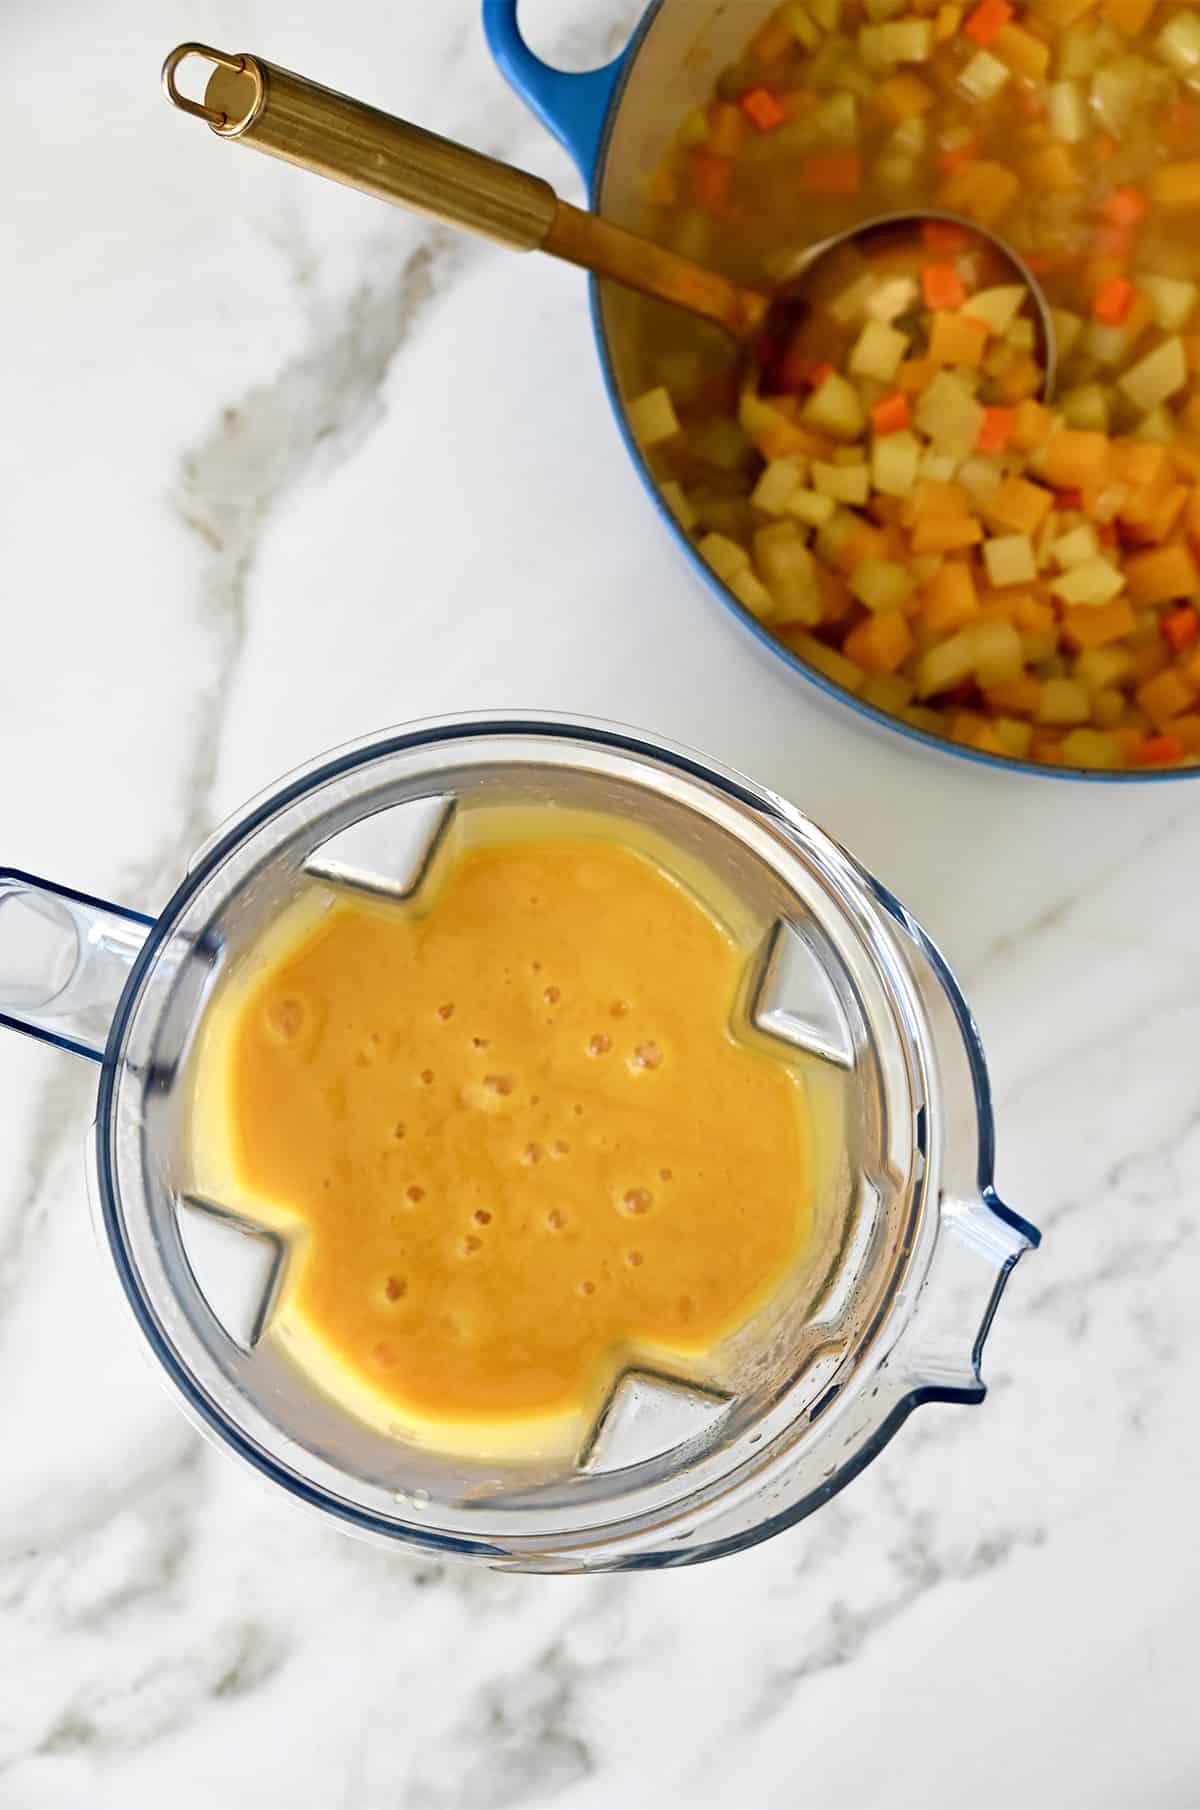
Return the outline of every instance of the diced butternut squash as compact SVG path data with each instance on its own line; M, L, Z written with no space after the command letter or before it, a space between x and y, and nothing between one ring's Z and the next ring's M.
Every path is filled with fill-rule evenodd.
M1138 687L1135 695L1139 706L1154 725L1161 730L1165 729L1173 718L1189 710L1196 700L1196 691L1178 671L1172 669L1161 672Z
M1014 476L1005 479L985 497L984 514L992 526L1018 534L1033 535L1051 507L1052 495L1041 486L1021 477Z
M1075 489L1101 482L1107 473L1110 449L1108 437L1102 433L1061 428L1052 435L1045 448L1044 469L1047 481L1057 489Z
M936 635L949 634L965 626L979 614L978 596L971 567L965 560L947 559L924 589L921 608L922 619L929 630Z
M1150 605L1189 597L1200 591L1200 572L1188 547L1182 543L1173 544L1129 557L1125 562L1125 575L1131 599L1137 605Z
M1079 650L1104 648L1127 635L1133 627L1134 613L1127 599L1119 598L1099 606L1081 605L1066 608L1062 623L1063 638L1067 645Z
M877 674L894 674L907 658L913 647L913 634L906 617L896 608L869 617L848 635L844 644L845 653L865 670Z
M974 367L981 362L988 337L989 330L985 322L967 314L956 314L943 311L935 313L929 347L929 356L935 364Z

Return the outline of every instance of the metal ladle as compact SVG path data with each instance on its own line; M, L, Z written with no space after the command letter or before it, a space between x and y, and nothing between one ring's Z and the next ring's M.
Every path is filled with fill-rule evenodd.
M1034 300L1036 343L1048 398L1054 385L1055 345L1050 310L1038 280L1009 244L967 219L926 211L891 213L862 222L829 240L807 247L792 267L788 280L773 293L739 284L599 216L562 201L548 182L342 95L249 54L231 55L194 42L174 48L163 63L163 86L172 105L207 122L216 134L295 164L348 186L522 251L542 251L645 294L671 302L724 328L753 356L757 347L784 345L809 309L813 274L829 255L933 218L950 222L996 249ZM176 84L179 67L192 56L212 65L203 103L186 97Z

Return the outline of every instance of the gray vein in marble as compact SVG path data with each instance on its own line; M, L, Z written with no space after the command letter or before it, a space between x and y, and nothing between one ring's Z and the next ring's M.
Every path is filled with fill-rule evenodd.
M741 1721L747 1733L761 1728L788 1708L797 1688L808 1679L857 1660L873 1637L897 1620L932 1591L949 1582L965 1582L985 1574L1004 1564L1018 1550L1042 1546L1046 1537L1042 1527L999 1531L979 1540L964 1557L949 1560L939 1556L935 1547L935 1517L930 1510L917 1509L906 1512L904 1537L888 1556L900 1582L894 1590L863 1608L853 1608L842 1599L833 1600L820 1630L796 1660L765 1671L762 1684Z
M76 1146L83 1136L88 1095L94 1077L79 1064L64 1062L62 1069L47 1082L34 1109L28 1181L14 1203L0 1247L0 1323L15 1299L38 1245L47 1214L46 1185L65 1146Z

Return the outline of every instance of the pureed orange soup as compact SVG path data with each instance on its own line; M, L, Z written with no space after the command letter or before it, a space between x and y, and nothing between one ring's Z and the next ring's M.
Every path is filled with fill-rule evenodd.
M341 893L319 917L309 905L227 989L213 1016L201 1069L201 1140L224 1145L225 1185L295 1237L280 1334L326 1387L369 1418L449 1447L565 1438L591 1418L618 1368L633 1355L666 1364L703 1355L751 1315L792 1266L809 1229L809 1125L802 1081L783 1061L734 1037L750 952L653 860L613 841L568 835L466 848L412 906Z

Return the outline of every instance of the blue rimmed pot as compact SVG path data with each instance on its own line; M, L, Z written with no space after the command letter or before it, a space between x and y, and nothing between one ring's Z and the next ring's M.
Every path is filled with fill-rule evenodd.
M483 23L494 59L507 80L572 157L587 185L591 207L634 229L642 225L641 185L647 172L655 167L684 113L709 99L716 76L739 56L756 30L777 7L772 0L651 0L624 51L604 67L578 75L555 69L536 56L520 33L517 0L483 0ZM749 615L705 563L663 499L656 480L631 428L624 399L626 389L637 393L632 339L637 305L614 285L592 281L591 303L598 350L611 405L628 452L659 515L699 581L771 655L816 688L870 721L931 749L1008 772L1125 785L1200 778L1200 767L1114 772L1045 766L986 754L914 728L854 697L795 656Z

